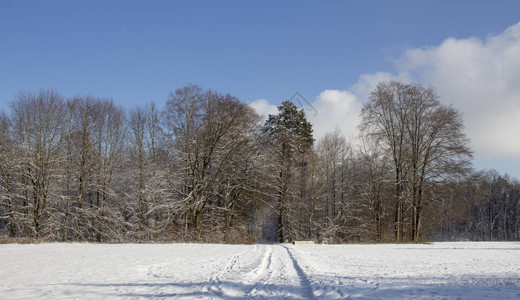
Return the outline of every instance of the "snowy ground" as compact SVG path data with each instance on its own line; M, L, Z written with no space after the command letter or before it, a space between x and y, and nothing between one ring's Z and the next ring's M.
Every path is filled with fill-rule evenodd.
M280 245L209 245L187 244L153 245L46 244L36 245L0 245L0 299L27 299L170 298L195 299L204 298L227 299L262 298L314 299L520 299L520 243L436 243L429 245L310 245L306 246Z

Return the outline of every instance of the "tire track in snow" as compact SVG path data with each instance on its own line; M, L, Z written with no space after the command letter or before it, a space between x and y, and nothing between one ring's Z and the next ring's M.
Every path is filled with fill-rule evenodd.
M293 266L296 271L301 282L303 287L307 287L306 288L307 299L315 299L312 287L309 279L303 270L298 263L293 254L288 247L284 246L283 247L287 252L293 264Z
M270 284L271 280L270 280L273 276L272 264L273 262L273 246L266 246L266 250L261 262L255 269L251 270L250 274L254 274L254 276L246 281L253 286L245 293L245 297L248 298L263 297L263 294L266 294L266 291L272 291L272 288Z
M246 277L246 279L247 277L249 282L254 282L258 281L258 279L265 275L265 274L270 267L272 260L273 251L271 246L267 246L264 254L258 266L250 271Z
M231 272L237 263L241 255L250 251L244 251L234 255L230 260L224 267L222 271L218 272L209 279L209 285L210 285L207 289L208 291L213 293L219 296L223 296L225 293L225 289L222 283L222 282L221 278L227 274L227 273Z
M313 299L314 297L307 278L288 249L284 246L278 245L267 246L266 253L263 258L257 269L251 272L258 275L248 281L253 283L251 289L243 296L246 298L260 298L264 299L279 298L302 299Z
M294 255L291 250L291 255L296 263L299 260L298 266L307 279L309 286L313 293L315 299L351 299L350 295L346 294L343 288L344 283L342 279L335 279L331 280L327 278L320 276L320 272L312 267L308 262L310 258L305 255L305 251L298 251L299 256L297 259ZM300 267L300 263L304 265L307 272L314 275L310 276L305 275L305 271ZM334 274L334 277L341 275L339 274ZM289 248L285 247L289 250L290 252Z
M223 267L210 278L205 291L212 293L218 298L270 299L275 298L304 299L315 299L312 287L308 278L291 251L288 247L281 245L258 245L253 250L245 251L236 254L225 264L222 263Z

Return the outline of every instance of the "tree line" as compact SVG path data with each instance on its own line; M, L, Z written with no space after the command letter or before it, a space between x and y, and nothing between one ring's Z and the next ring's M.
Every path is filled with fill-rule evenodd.
M304 110L289 101L282 102L277 113L264 120L248 105L231 95L190 85L175 90L161 109L151 102L127 111L110 100L87 96L66 99L54 90L21 93L12 99L9 112L0 114L0 234L6 237L40 239L54 241L145 242L191 241L206 242L251 243L259 240L284 242L305 239L328 243L361 242L418 242L431 239L516 240L520 239L520 185L517 180L493 171L476 171L471 168L471 152L460 112L442 103L433 89L391 80L378 84L361 111L360 136L350 143L336 130L317 140L313 137L312 125L306 118Z

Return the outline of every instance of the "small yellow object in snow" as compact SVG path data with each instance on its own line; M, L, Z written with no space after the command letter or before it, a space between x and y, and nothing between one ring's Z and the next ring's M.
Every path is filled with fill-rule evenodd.
M316 243L313 241L293 241L293 244L296 245L313 245Z

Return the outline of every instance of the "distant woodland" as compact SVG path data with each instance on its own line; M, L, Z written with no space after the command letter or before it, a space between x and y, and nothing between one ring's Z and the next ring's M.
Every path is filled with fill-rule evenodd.
M423 242L433 240L520 240L520 184L518 180L495 172L474 170L471 165L472 154L460 111L442 103L434 89L415 84L392 81L379 83L361 110L360 136L350 143L336 129L317 141L303 109L288 101L281 102L277 113L264 120L247 104L232 96L190 85L173 91L163 108L149 102L127 112L111 100L91 97L64 98L54 90L21 93L11 100L9 111L0 114L0 235L3 240L84 241L95 242L172 242L253 243L257 241L288 242L295 240L312 240L322 243L342 243Z

